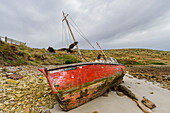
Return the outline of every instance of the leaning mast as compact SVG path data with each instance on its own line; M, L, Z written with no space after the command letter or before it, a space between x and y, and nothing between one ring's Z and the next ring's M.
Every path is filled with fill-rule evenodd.
M76 41L73 34L67 19L68 13L65 17L65 13L63 12L64 19L61 21L64 21L65 20L70 32L72 37L74 41L75 43ZM83 62L84 62L84 60L82 56L81 51L79 49L78 45L76 45L78 52Z

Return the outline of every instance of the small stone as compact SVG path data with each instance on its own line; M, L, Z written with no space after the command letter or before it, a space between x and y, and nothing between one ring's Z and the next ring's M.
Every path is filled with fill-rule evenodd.
M7 101L4 102L5 105L9 105L10 103Z
M122 92L116 91L116 94L119 96L124 96L124 94Z
M4 109L5 107L5 105L1 103L0 104L0 110Z
M150 92L150 94L154 94L154 92Z
M18 106L16 110L14 111L20 113L22 108L21 106Z
M102 95L102 96L107 97L108 97L108 93L107 92Z
M30 113L35 113L35 109L33 108L32 108Z
M15 94L16 97L20 98L25 94Z
M6 83L7 82L9 84L14 84L16 85L20 82L12 79L7 79Z
M133 79L133 77L129 76L128 77L128 78Z
M15 113L15 109L17 108L13 107L12 107L10 111L10 113Z
M5 84L2 86L7 87L11 86L9 85L11 84Z
M41 80L45 79L41 76L41 77L38 78Z
M50 109L54 108L53 104L51 104L47 107Z
M170 80L170 76L169 74L166 78L169 82Z
M50 110L46 110L41 113L51 113L51 111Z
M41 103L43 104L42 105L46 106L47 104L47 102L45 101Z
M6 75L7 77L8 78L16 80L23 78L23 76L19 74L8 74Z
M130 88L132 87L128 86L126 87Z
M24 113L29 113L30 111L31 105L27 105L25 109L24 108Z
M40 96L42 92L39 92L35 94L38 96Z
M94 111L91 113L98 113L98 111Z

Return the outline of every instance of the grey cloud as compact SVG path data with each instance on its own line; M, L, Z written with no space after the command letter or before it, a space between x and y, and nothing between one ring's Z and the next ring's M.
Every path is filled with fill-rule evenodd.
M86 35L90 42L95 45L95 42L98 41L104 49L111 48L128 48L132 47L153 48L166 50L170 50L169 46L170 44L169 38L170 34L168 31L170 30L170 22L166 20L170 17L170 0L136 0L138 1L132 0L83 0L85 1L73 0L70 1L66 0L28 0L19 0L15 1L9 0L4 0L0 5L0 35L6 35L12 38L26 42L28 46L42 48L46 48L50 45L56 48L60 48L62 45L62 26L61 22L62 18L62 10L70 14L77 24ZM79 42L80 48L89 48L83 39L76 33L74 34Z

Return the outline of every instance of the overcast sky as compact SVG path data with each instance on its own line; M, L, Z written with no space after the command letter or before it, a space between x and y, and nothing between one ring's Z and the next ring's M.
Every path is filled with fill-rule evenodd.
M21 41L26 42L29 47L44 48L48 48L49 45L57 49L66 46L66 41L62 37L62 11L69 14L89 40L95 47L97 49L96 41L100 44L103 49L126 48L146 48L164 50L170 50L170 0L1 0L0 7L0 36L7 36L14 39ZM91 48L85 40L73 30L76 40L78 40L80 48L84 48L88 49ZM68 16L68 20L71 21L69 17Z

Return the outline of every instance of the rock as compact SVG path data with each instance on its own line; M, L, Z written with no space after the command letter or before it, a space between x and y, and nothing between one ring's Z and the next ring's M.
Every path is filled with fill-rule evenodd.
M144 97L143 98L141 102L147 107L151 109L155 108L156 106L153 102L148 99Z
M124 94L122 92L116 91L116 94L119 96L124 96Z
M1 103L0 104L0 110L4 109L5 107L5 105Z
M13 107L12 107L10 111L10 113L15 113L15 109L17 108Z
M10 104L9 101L5 101L4 103L5 105L9 105Z
M51 47L49 46L47 50L52 53L55 53L55 50Z
M20 113L22 108L21 106L17 106L17 107L15 111L16 112Z
M46 110L41 113L51 113L51 111L50 110Z
M153 113L152 110L151 110L144 105L140 102L136 100L134 100L137 104L140 109L145 113Z
M25 94L15 94L16 97L20 98Z
M150 94L154 94L154 92L150 92Z
M98 113L98 111L94 111L91 113Z
M157 77L153 75L152 77L151 75L151 78L155 78Z
M11 45L10 47L14 52L18 50L17 49L16 46Z
M9 84L15 84L15 85L19 84L19 81L11 79L7 79L6 82Z
M32 108L30 113L35 113L35 109L33 108Z
M47 104L47 102L45 101L41 103L43 104L41 105L46 106Z
M133 77L129 76L128 77L128 78L133 79Z
M38 96L40 96L42 92L39 92L35 94Z
M170 76L169 74L166 78L169 82L170 80Z
M111 87L110 89L113 91L117 91L117 87Z
M7 87L11 86L9 85L11 84L5 84L2 86Z
M16 80L23 78L23 76L19 74L8 74L6 75L7 77L8 78Z
M102 95L102 96L107 97L108 97L108 93L107 92Z
M38 78L41 80L45 79L41 76L41 77Z
M140 84L138 81L136 84Z
M167 75L162 75L162 78L166 78Z
M128 86L126 87L130 88L132 87Z
M30 111L31 105L27 105L25 109L24 108L24 113L29 113Z
M47 107L50 109L54 108L54 106L51 102L50 105Z
M162 79L158 79L155 81L159 82L162 82Z

